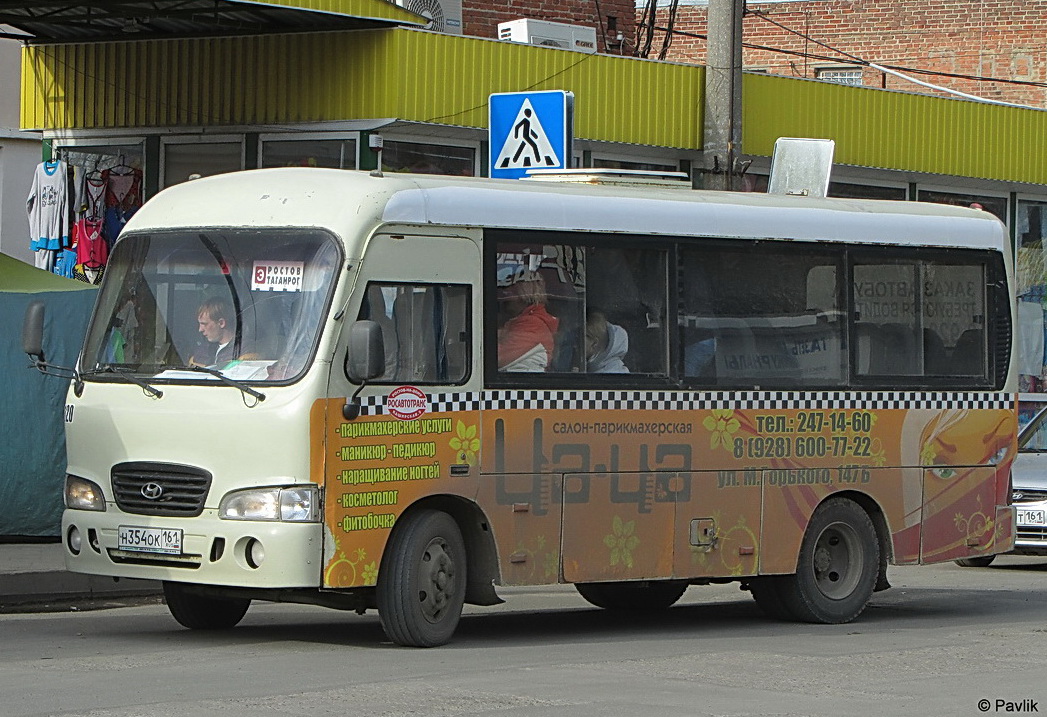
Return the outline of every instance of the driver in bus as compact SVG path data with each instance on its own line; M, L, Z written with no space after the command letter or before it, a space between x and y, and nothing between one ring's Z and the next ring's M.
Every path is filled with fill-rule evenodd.
M499 315L505 319L498 331L498 343L497 360L499 371L512 372L545 372L552 360L554 351L554 336L559 324L558 320L546 311L547 294L544 280L537 270L525 270L510 277L508 285L498 290Z
M198 321L199 331L208 343L196 356L196 363L206 366L224 366L237 357L236 347L234 345L236 324L230 305L225 299L214 297L203 301L198 310Z

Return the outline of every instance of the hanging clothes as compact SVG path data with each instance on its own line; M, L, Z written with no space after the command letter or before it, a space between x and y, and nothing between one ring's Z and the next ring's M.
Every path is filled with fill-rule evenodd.
M106 181L101 171L95 170L86 174L84 179L83 218L101 220L104 215L106 190Z
M103 221L99 219L91 219L86 218L78 220L73 228L73 236L76 248L76 259L81 271L75 278L83 277L89 283L97 283L108 259L108 246L103 236Z
M66 278L75 278L75 267L77 263L77 256L76 251L70 248L67 248L54 252L55 258L53 273Z
M110 247L115 243L125 224L142 204L142 175L141 170L122 164L103 170L102 175L105 186L105 205L103 234Z
M63 160L43 162L37 166L26 205L30 228L30 246L33 251L43 250L55 251L68 247L70 242L68 175L68 166ZM37 262L38 267L41 260L38 255ZM55 257L51 257L52 266Z

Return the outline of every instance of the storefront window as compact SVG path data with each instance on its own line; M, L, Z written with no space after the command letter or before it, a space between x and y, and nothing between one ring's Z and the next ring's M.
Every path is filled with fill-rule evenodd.
M843 198L890 200L904 201L907 197L906 189L901 187L890 187L840 182L830 182L828 196Z
M172 143L164 145L163 172L163 187L171 186L197 176L201 177L241 170L243 166L242 153L242 146L240 142L211 142L209 143Z
M973 194L925 190L921 189L918 193L918 201L946 204L985 210L990 212L1006 223L1007 199L1003 197L996 197Z
M671 163L661 163L630 161L610 159L592 158L594 168L604 168L628 170L633 170L657 172L674 172L679 171L679 167Z
M262 141L261 166L266 168L292 166L356 169L356 140L324 139L313 139L311 140L290 140Z
M1016 334L1018 353L1019 390L1023 392L1042 392L1047 384L1047 360L1044 348L1045 325L1044 318L1044 307L1047 302L1047 225L1047 203L1019 200L1016 215L1017 258L1016 263L1016 290L1018 297Z
M382 165L383 171L465 176L475 176L475 152L473 148L385 140L382 155Z

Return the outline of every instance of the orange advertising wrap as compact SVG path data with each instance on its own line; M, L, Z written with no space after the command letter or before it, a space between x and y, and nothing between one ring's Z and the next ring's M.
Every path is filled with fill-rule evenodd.
M1008 498L1008 473L1015 449L1016 415L1012 396L989 393L868 393L513 391L427 395L416 387L401 387L365 401L361 417L345 421L339 399L314 412L314 444L324 457L313 464L324 475L326 532L324 587L343 588L375 585L385 543L402 512L426 496L449 495L478 504L496 540L502 585L518 585L669 578L698 580L794 572L803 535L813 511L828 495L846 493L864 507L888 538L892 563L938 562L1005 551L1014 543Z

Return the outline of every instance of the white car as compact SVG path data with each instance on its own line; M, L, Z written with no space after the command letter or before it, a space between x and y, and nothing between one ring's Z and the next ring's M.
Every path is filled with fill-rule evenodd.
M1012 485L1011 501L1016 509L1016 540L1014 549L1007 554L1016 555L1047 556L1047 404L1038 404L1031 420L1021 429L1018 440L1019 451L1012 467L1011 481ZM985 567L994 560L995 555L956 560L956 564L967 567Z

